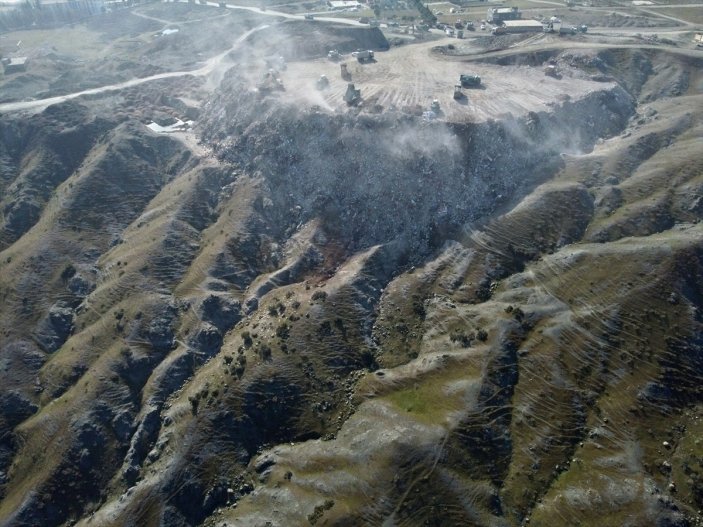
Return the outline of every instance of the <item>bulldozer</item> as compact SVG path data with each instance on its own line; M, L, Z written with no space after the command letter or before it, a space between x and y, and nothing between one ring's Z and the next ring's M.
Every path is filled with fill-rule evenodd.
M475 87L480 86L481 82L480 76L473 74L461 74L459 81L460 85L465 88L471 87Z
M263 76L261 80L257 85L259 92L264 93L268 93L274 91L284 91L285 89L281 80L278 76L278 72L273 69L269 69Z
M348 106L353 106L358 104L361 100L360 90L355 88L354 83L348 83L347 89L344 95L344 100Z
M558 68L556 63L549 61L551 62L546 65L545 64L544 73L547 77L548 76L552 77L556 79L560 79L561 75Z

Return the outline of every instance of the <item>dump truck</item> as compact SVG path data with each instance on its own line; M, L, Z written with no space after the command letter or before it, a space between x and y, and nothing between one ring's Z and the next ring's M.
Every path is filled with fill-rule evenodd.
M465 88L470 87L475 87L480 86L481 82L480 76L473 74L461 74L459 81L460 85Z
M346 103L350 106L358 104L361 101L360 90L356 89L353 83L348 83L347 89L345 93L343 98Z
M373 61L374 57L374 52L371 50L358 50L354 52L353 51L352 56L357 59L360 63Z

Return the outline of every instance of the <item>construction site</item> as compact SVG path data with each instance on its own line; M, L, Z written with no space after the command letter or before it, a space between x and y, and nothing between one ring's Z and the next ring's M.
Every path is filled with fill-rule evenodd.
M703 526L703 166L703 20L698 3L537 1L463 3L200 1L27 3L0 12L0 525L56 527L406 526L567 527Z

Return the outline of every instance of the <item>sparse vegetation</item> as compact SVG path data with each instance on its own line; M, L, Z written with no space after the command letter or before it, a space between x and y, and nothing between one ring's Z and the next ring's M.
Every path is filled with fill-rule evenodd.
M686 25L662 38L628 29L657 23L654 11L684 16L688 9L620 5L617 14L580 6L558 11L571 24L579 15L623 28L625 35L475 35L462 41L405 25L415 18L407 6L387 0L357 13L325 13L336 18L382 14L381 28L326 22L314 3L276 5L283 13L315 11L317 20L290 19L280 25L264 13L191 3L144 4L89 18L55 32L40 25L6 38L31 58L28 70L1 78L0 202L0 521L28 525L254 524L425 525L698 525L703 496L701 387L702 207L700 58L691 47ZM355 48L376 50L376 63L346 63L364 101L354 108L343 105L339 63L318 59L333 48L345 55ZM18 113L3 102L33 95L38 99L134 78L138 84L77 97ZM484 15L485 7L420 6L447 24ZM481 75L484 86L455 101L451 93L458 66ZM175 133L157 133L144 125L175 122L194 121ZM258 78L269 74L286 88L267 91ZM558 65L562 78L544 76L549 60ZM312 89L321 73L328 74L329 89ZM544 6L519 0L525 11ZM428 112L435 96L442 111Z

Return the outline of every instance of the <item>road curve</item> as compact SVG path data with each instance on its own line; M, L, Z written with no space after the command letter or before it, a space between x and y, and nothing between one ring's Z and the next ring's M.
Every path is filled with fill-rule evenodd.
M167 72L146 77L136 78L123 82L63 95L28 101L22 101L0 104L0 114L5 113L24 110L40 110L48 106L86 95L91 95L120 90L156 80L186 76L203 76L211 72L224 58L228 54L235 49L247 38L253 33L270 26L262 25L247 32L240 37L230 49L208 60L203 67L195 70L185 71ZM244 10L267 16L273 16L287 19L304 20L304 16L253 7L230 4L226 4L225 9ZM343 18L327 17L317 17L309 23L322 22L335 23L356 26L364 25L357 21ZM197 5L206 5L212 7L221 7L215 1ZM189 3L188 0L177 0L172 3Z
M238 48L251 34L270 27L267 23L256 27L242 34L229 49L207 60L203 66L195 70L185 71L167 72L139 78L135 78L123 82L63 95L36 100L15 102L0 104L0 114L23 110L40 110L54 104L70 100L85 95L92 95L124 89L157 80L186 76L204 76L212 72L224 59L228 54Z
M233 46L224 52L207 60L203 67L195 70L185 71L167 72L146 77L136 78L123 82L49 98L0 104L0 114L24 110L40 110L48 106L86 95L92 95L124 89L157 80L186 76L203 76L212 72L230 52L235 49L252 34L270 26L262 25L248 31L238 38ZM539 49L558 49L566 44L545 45L512 48L499 51L462 56L461 60L471 61L522 53ZM234 4L225 4L224 9L243 10L263 15L295 20L304 20L304 15L291 14L278 11ZM631 47L655 49L663 49L659 46L643 45L622 45L568 42L568 47L587 48L618 48ZM360 22L346 18L326 17L317 17L309 23L323 22L357 26L364 26ZM701 56L702 52L695 50L678 50L674 48L666 48L668 52L684 54L691 56ZM220 4L216 2L208 2L197 4L220 8ZM193 3L188 0L171 0L165 3Z

